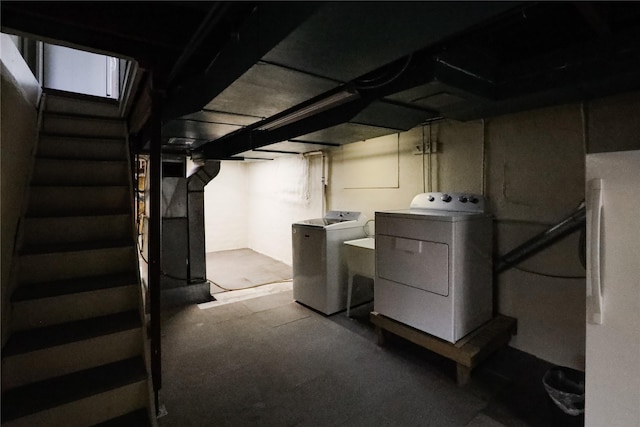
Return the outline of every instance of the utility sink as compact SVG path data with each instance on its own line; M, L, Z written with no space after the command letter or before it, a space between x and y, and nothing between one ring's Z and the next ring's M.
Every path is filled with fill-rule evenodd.
M375 240L372 236L367 238L345 241L346 249L346 254L348 270L348 283L347 306L347 317L349 317L352 300L353 286L353 278L357 275L367 277L373 280L375 276Z

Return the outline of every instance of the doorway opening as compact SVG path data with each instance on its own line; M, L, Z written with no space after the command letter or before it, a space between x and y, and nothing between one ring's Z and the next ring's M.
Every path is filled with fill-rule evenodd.
M291 227L294 222L310 218L323 217L323 156L291 154L260 162L223 161L218 176L205 187L205 226L207 261L207 278L211 283L211 291L214 298L220 301L230 297L292 289L292 252Z

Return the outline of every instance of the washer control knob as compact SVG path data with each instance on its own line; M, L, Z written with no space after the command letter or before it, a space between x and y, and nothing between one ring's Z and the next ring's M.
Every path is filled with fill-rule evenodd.
M469 197L468 201L471 203L476 204L480 201L475 197L471 196L473 197Z
M441 197L441 200L446 203L450 202L452 199L452 197L451 196L447 194L443 194Z
M466 196L459 196L458 200L462 203L467 203L468 199Z
M433 195L429 195L427 199L429 202L433 202L435 199Z

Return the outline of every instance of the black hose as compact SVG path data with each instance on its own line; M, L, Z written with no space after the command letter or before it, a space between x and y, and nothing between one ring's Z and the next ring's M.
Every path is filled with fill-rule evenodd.
M586 209L583 201L575 212L564 220L545 231L535 236L503 256L498 261L494 269L494 273L500 273L514 266L556 242L564 237L585 226L586 220Z

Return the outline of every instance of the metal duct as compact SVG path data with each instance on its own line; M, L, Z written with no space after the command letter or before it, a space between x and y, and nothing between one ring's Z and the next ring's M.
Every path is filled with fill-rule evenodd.
M584 226L586 222L586 213L584 201L582 202L577 210L567 218L543 232L535 236L503 256L496 264L494 271L497 274L503 272L534 255L543 249L553 244L564 237Z
M221 166L220 161L211 160L207 160L204 164L200 165L195 171L188 176L188 191L204 191L204 186L217 176L220 170Z
M184 157L178 161L165 162L165 176L175 172L173 177L163 177L163 215L162 219L163 259L162 293L165 305L175 305L206 302L211 300L210 288L206 276L206 260L204 226L204 186L219 174L220 161L208 161L203 163L189 176L185 178ZM168 167L176 164L179 167Z
M218 175L221 165L219 161L207 161L187 178L187 208L188 230L188 248L189 252L188 261L188 280L190 284L201 284L204 288L203 292L209 292L209 285L206 278L206 253L205 242L204 199L204 186Z

